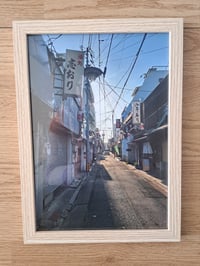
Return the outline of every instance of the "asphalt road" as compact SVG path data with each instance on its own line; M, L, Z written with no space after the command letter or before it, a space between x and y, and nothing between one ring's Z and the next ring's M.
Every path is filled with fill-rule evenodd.
M162 186L156 186L156 182L152 181L151 178L146 178L146 173L135 169L113 157L112 154L101 158L97 163L93 172L93 186L86 216L84 220L83 228L92 229L162 229L167 228L167 199L162 190Z

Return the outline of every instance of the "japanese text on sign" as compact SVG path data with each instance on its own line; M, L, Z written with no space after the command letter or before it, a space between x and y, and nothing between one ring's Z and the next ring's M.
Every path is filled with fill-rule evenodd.
M69 95L76 97L80 97L81 95L83 78L84 70L84 53L81 51L67 50L66 53L66 63L65 80L64 94Z
M137 124L141 123L141 114L140 107L140 103L138 100L137 102L133 102L133 117L132 115L133 124Z

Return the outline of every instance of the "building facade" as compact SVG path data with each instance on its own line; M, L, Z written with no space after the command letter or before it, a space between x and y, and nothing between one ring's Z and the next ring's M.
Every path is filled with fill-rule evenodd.
M153 66L147 73L142 86L136 88L133 94L133 98L127 108L125 108L122 114L122 129L123 133L122 148L122 159L134 165L139 168L152 174L160 178L167 180L167 146L167 136L168 98L168 70L160 70ZM136 114L136 108L138 104L138 114Z
M88 97L89 107L89 129L92 133L95 129L94 97L90 86L84 87L84 76L83 79L81 91L83 92L79 98L64 94L65 60L62 56L57 56L54 52L49 50L41 35L34 35L28 37L29 58L30 90L33 136L34 160L35 191L36 211L37 223L40 220L44 209L53 199L55 191L63 186L70 186L73 181L81 178L86 170L86 136L85 131L86 127L85 118L85 109L86 97ZM90 157L92 160L93 154L93 146L91 145Z

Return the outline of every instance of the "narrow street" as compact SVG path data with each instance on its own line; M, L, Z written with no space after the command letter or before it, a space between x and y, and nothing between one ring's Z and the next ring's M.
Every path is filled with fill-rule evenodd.
M149 47L153 47L153 51L160 51L162 47L168 47L169 39L169 33L148 34L150 33L110 33L78 35L61 34L57 36L44 34L28 37L31 104L34 157L35 212L37 230L102 229L140 229L167 228L167 193L168 171L168 96L169 89L168 49L164 54L160 52L145 59L141 51L149 52ZM113 153L122 159L114 158ZM129 64L131 69L126 69ZM137 71L132 75L133 70ZM119 59L120 67L117 62Z
M120 161L118 158L113 158L113 154L110 155L102 156L93 167L89 178L82 188L75 202L74 207L69 216L65 219L61 228L64 229L74 228L91 229L158 229L167 228L167 199L162 190L162 185L158 186L152 185L151 178L149 180L146 178L147 174L140 170L136 169L132 166Z

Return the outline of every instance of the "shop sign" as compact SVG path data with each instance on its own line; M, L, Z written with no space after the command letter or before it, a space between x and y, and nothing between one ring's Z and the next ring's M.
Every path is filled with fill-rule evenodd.
M138 124L142 123L141 122L141 116L140 103L139 101L135 101L134 103L133 101L133 109L132 107L133 112L132 121L133 125Z
M81 97L82 87L84 72L84 52L80 51L70 50L66 50L66 64L65 68L66 68L65 72L64 89L64 94L67 95L75 97Z

